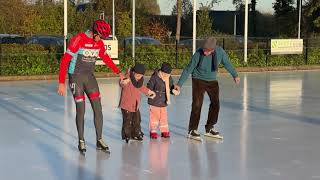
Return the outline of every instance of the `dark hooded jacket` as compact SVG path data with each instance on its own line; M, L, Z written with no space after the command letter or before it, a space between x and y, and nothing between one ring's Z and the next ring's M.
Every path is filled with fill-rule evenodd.
M151 77L147 85L147 89L148 88L156 93L156 97L153 99L148 98L148 104L153 106L160 107L166 107L167 105L167 99L166 95L165 82L159 76L159 70L155 70L155 71ZM171 76L170 77L170 91L172 95L172 91L174 84L174 82Z

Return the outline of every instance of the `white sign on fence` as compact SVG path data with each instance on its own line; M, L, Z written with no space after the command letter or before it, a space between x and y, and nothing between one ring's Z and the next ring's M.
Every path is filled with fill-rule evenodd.
M109 55L110 58L112 58L114 63L118 65L119 64L119 60L114 60L117 59L118 59L118 40L103 40L105 47L106 51L105 53ZM96 63L96 65L101 65L105 63L101 60L98 60Z
M272 39L271 42L271 55L292 54L302 54L303 52L303 39Z

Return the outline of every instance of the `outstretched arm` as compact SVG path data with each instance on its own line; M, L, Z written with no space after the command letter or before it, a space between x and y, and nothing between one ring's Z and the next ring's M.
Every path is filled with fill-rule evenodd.
M119 74L120 72L116 65L114 64L112 60L107 53L106 55L105 52L105 48L103 42L104 41L99 41L101 42L100 47L99 55L100 57L106 65L106 66L110 68L114 73Z
M186 68L184 69L182 75L181 75L179 80L176 86L180 87L178 88L182 87L182 86L196 67L199 61L200 53L198 52L196 52L193 56Z

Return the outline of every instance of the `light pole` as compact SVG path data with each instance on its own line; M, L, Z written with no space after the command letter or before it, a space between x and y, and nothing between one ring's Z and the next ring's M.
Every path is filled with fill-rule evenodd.
M113 14L113 20L112 31L112 36L114 41L115 37L115 0L113 0L113 12L112 10Z
M135 56L135 0L133 0L133 5L132 9L133 7L132 14L132 57L134 60Z
M197 0L193 0L193 51L191 52L195 53L196 49L196 11L197 5L196 7Z
M244 38L244 62L247 63L247 54L248 56L247 49L248 33L248 0L245 0L245 23Z
M67 0L64 0L64 52L66 52L67 46L67 41L66 43L67 39Z
M298 39L300 39L301 33L301 19L302 5L302 0L298 0L300 1L299 5L300 3L299 7L296 8L299 8L299 16L298 31Z
M234 36L238 35L236 34L237 32L236 33L237 29L237 15L235 12L234 17Z

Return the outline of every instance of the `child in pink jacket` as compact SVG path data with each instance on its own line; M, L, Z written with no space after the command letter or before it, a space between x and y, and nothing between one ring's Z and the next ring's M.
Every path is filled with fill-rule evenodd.
M128 143L130 139L137 140L143 140L143 134L141 131L141 117L139 109L141 102L141 94L145 94L151 98L155 98L155 93L143 85L144 81L145 68L143 64L137 64L125 74L120 74L120 85L122 89L119 107L121 108L123 118L122 133L122 139Z

